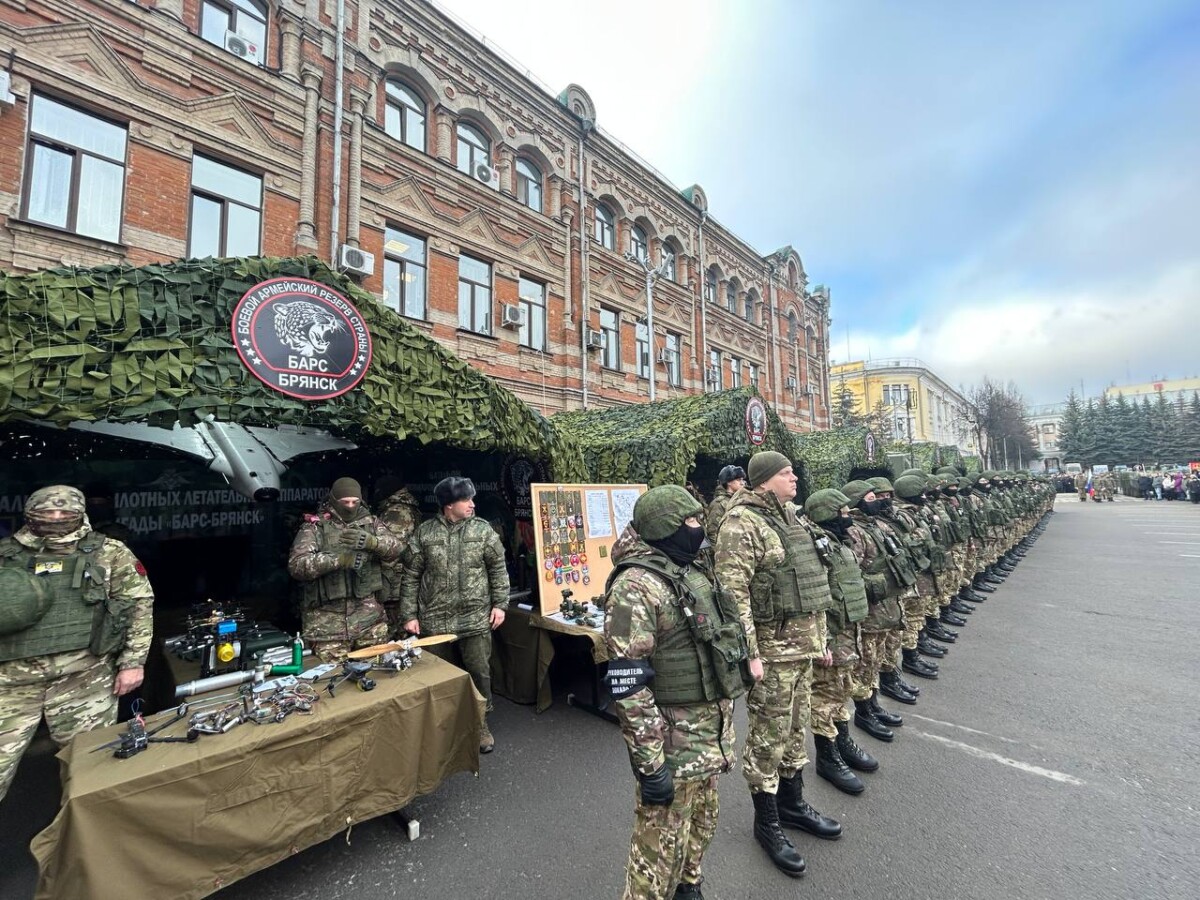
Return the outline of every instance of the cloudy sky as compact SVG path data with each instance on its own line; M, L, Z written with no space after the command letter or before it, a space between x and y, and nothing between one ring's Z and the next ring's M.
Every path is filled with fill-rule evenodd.
M680 185L703 184L714 216L764 253L789 242L799 250L812 283L829 284L833 298L832 358L918 356L952 383L970 385L984 376L1016 382L1032 403L1060 401L1071 387L1095 393L1107 384L1200 374L1200 4L1194 0L1101 0L1014 2L799 0L521 0L440 0L438 4L481 32L555 90L578 81L596 101L599 124Z

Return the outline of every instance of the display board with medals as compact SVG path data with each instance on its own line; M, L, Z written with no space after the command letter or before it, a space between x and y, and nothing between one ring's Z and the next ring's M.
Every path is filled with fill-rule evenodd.
M544 616L558 611L564 599L564 591L570 590L575 601L592 603L600 597L612 568L611 552L614 544L632 517L633 504L647 489L646 485L535 484L531 486L540 611Z

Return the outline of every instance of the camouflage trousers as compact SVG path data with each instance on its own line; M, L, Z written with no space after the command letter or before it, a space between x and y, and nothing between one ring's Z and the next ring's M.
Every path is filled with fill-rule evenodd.
M842 665L825 666L817 665L813 667L811 710L811 729L813 733L832 739L837 736L836 722L848 722L850 718L846 705L852 694L852 674L858 661ZM862 641L864 644L868 635L862 635Z
M707 779L675 781L675 801L669 806L646 806L641 803L640 789L636 790L635 822L626 869L626 880L622 900L671 900L681 880L695 885L700 882L702 858L716 831L719 808L717 778L716 774Z
M856 700L864 700L870 698L878 686L878 678L881 668L894 668L894 650L891 665L886 665L889 643L895 631L862 633L860 645L861 649L859 660L855 663L851 673L851 697Z
M0 800L6 795L21 759L44 715L52 738L61 747L77 734L116 723L118 698L112 693L115 679L114 657L97 657L84 650L0 663Z
M899 667L901 651L903 644L904 628L900 627L886 632L884 636L884 652L880 664L880 671L894 671Z
M341 662L350 650L386 642L389 638L390 632L382 605L371 597L359 600L337 601L318 608L303 610L303 636L314 655L324 662Z
M905 623L901 643L903 649L916 649L919 630L924 627L925 608L927 599L915 590L911 590L901 598L901 604L905 617Z
M389 630L386 623L379 623L358 634L351 640L313 640L309 645L314 655L323 662L343 662L351 650L383 643L389 640Z
M743 773L752 793L777 793L780 776L790 778L807 764L806 729L810 723L811 711L812 659L787 662L764 661L764 677L751 688L747 698L748 718L748 735L743 757Z
M475 635L460 636L457 641L433 646L428 651L450 663L467 671L470 675L475 686L486 702L486 711L493 711L493 701L490 672L490 663L492 652L492 637L490 632Z

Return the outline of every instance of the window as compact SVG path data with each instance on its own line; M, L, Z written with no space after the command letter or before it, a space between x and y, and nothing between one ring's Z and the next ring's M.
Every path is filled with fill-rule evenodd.
M388 227L385 231L384 255L384 304L405 316L416 319L426 319L426 291L427 279L426 242L421 238L398 229Z
M631 229L630 236L630 251L639 261L646 261L648 258L648 239L645 230L636 225Z
M704 300L708 302L716 303L718 281L715 269L710 268L706 274L704 289Z
M883 390L883 401L885 405L907 406L909 398L909 385L897 384L895 385L884 385Z
M543 212L542 193L542 175L540 170L527 160L519 158L516 163L517 179L517 199L524 205L538 212Z
M731 313L737 314L737 302L738 284L736 279L730 279L726 285L726 308Z
M760 387L760 377L758 364L753 363L747 363L747 369L748 383L756 388L756 389Z
M389 79L386 84L385 128L386 133L412 148L424 152L426 148L426 123L425 104L416 93L402 83Z
M797 339L798 331L798 320L795 311L793 310L788 312L788 341L794 341Z
M596 241L607 249L613 250L615 246L615 218L611 210L603 204L597 204L595 208L595 229L594 236Z
M476 170L479 165L490 165L489 141L479 129L465 122L458 122L457 127L457 166L458 170L474 178Z
M635 329L635 354L638 377L649 378L652 370L651 354L652 348L648 326L642 322L637 322Z
M706 375L706 382L713 390L720 390L722 387L722 377L721 354L720 350L709 350L709 369Z
M674 248L670 244L663 242L661 246L661 261L663 268L664 277L673 282L677 282L676 259L676 253Z
M206 41L222 48L226 47L226 36L229 31L235 33L257 48L257 59L252 61L261 66L265 56L267 6L250 0L203 0L201 7L201 37Z
M30 174L26 185L25 215L29 220L64 229L78 234L115 242L120 241L127 132L125 128L38 95L33 95L27 157Z
M601 357L602 367L618 371L620 370L619 321L619 312L602 307L600 311L600 323L601 331L604 337L604 345Z
M755 323L755 295L752 291L745 294L744 305L744 317L747 322Z
M212 257L253 256L260 254L262 178L196 153L193 158L191 186L191 218L189 236L189 256L193 258Z
M741 386L742 382L742 360L735 356L731 356L729 360L729 367L730 375L729 386L732 388L737 388Z
M681 360L682 337L678 334L667 333L666 337L665 348L667 375L668 382L671 386L678 387L682 385Z
M519 345L544 352L546 348L546 286L522 277L519 281L519 306L525 313L525 324L521 325L518 332Z
M1054 423L1047 423L1043 424L1041 429L1043 433L1048 434L1054 434L1056 430L1056 427Z
M491 272L489 264L466 255L460 255L459 262L458 300L459 310L459 328L487 335L491 335Z

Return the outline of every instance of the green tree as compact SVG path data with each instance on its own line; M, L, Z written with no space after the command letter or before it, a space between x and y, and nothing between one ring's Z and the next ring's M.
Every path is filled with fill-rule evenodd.
M1079 446L1080 432L1083 422L1083 407L1077 394L1072 390L1069 394L1059 432L1059 449L1064 462L1077 462L1080 451Z

